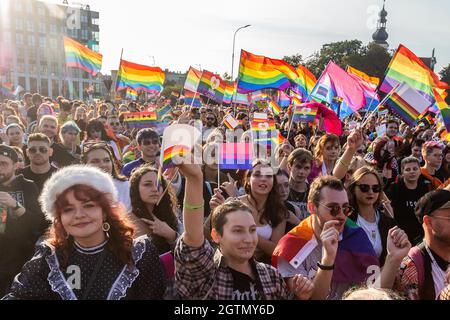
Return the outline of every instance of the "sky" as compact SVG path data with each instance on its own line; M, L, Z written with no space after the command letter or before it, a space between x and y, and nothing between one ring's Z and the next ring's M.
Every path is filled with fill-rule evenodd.
M224 1L208 0L72 0L69 4L81 3L90 5L91 10L100 11L100 51L103 55L103 73L109 74L111 69L117 69L122 47L124 50L123 59L142 64L159 66L163 69L185 72L191 66L222 74L231 72L233 36L236 29L247 24L251 26L238 32L236 38L234 76L238 73L240 49L244 49L253 53L280 59L284 56L300 53L305 59L320 49L323 44L338 41L357 39L366 44L371 40L382 4L381 0L231 0ZM387 30L389 37L390 49L396 49L401 42L419 56L431 56L432 48L436 49L437 64L435 70L439 71L450 63L450 0L387 0L386 7L388 14ZM43 2L62 3L62 0L46 0Z

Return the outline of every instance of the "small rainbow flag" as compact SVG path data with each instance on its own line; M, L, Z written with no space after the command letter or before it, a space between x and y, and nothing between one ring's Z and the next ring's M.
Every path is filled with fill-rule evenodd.
M126 98L129 99L133 100L137 100L138 96L138 92L135 90L131 88L127 88L126 93Z
M181 145L177 145L169 147L163 151L163 161L162 166L163 170L167 169L167 168L175 166L176 164L174 161L174 157L178 156L178 157L182 158L187 155L190 154L191 150L186 146Z
M128 87L130 87L137 91L145 91L150 93L161 92L163 89L163 84L165 80L165 73L158 67L152 67L138 64L123 60L121 60L118 73L117 87L116 89L117 91L125 89Z
M402 119L409 125L413 126L419 117L419 115L425 111L431 104L427 99L414 89L407 84L403 83L390 93L386 97L381 104L389 108L392 112L396 114Z
M66 63L67 67L72 67L81 69L94 76L96 76L100 72L102 65L102 55L98 53L91 50L80 43L68 37L64 37L64 46L66 59Z
M296 106L294 112L293 121L296 122L311 122L315 120L318 111L318 107L313 104L305 103L306 104L301 104Z
M169 112L170 112L172 107L171 106L170 104L166 104L157 111L157 115L159 120L161 120L161 118Z
M266 100L270 99L268 95L260 90L249 94L251 102L255 102L259 101Z
M202 76L202 72L190 66L187 76L184 86L184 89L189 91L196 92Z
M191 105L195 107L201 107L202 105L200 98L200 95L194 92L186 90L184 90L184 100L186 105Z
M157 116L156 112L152 112L146 111L148 112L130 112L124 113L124 122L129 129L135 128L139 128L139 129L143 128L154 127L156 124L157 120Z
M308 70L305 66L299 65L296 70L298 75L298 78L296 82L296 86L293 87L293 90L300 94L302 96L303 100L306 100L310 94L315 85L317 81L316 77Z
M271 100L269 101L268 102L268 106L271 111L272 111L274 115L279 115L281 111L281 108L275 101Z
M250 170L252 167L252 162L253 158L252 153L253 145L250 143L220 143L219 160L219 165L220 169L231 169Z
M440 115L441 113L442 120L448 132L449 130L450 132L450 108L441 95L438 90L434 89L434 93L436 101L436 103L439 109Z
M279 91L278 89L277 98L277 102L280 107L285 108L289 107L289 106L291 103L291 97L286 93L283 91Z
M240 124L231 114L229 114L224 118L223 123L228 129L233 130Z
M206 96L210 99L218 103L222 103L225 92L225 87L226 87L225 83L220 76L209 71L204 70L198 86L197 91L198 92Z

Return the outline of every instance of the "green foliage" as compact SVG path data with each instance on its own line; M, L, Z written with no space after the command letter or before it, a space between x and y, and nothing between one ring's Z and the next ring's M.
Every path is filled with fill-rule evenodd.
M301 54L295 54L291 56L284 56L282 60L283 60L291 65L295 68L299 67L298 66L298 65L303 64L303 59Z

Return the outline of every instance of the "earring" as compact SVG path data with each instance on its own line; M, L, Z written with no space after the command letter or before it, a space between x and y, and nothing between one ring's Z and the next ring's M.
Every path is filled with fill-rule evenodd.
M108 232L110 229L110 224L108 222L104 222L102 225L102 229L104 232Z

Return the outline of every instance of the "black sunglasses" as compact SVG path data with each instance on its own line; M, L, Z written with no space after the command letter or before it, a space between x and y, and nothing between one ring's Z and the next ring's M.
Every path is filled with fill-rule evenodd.
M318 203L329 210L331 215L334 217L338 216L341 211L345 216L349 216L353 211L353 208L349 205L345 205L341 207L340 205L336 204L328 204L326 205L322 203Z
M44 147L38 147L40 148L32 147L28 149L31 154L35 154L39 151L42 154L44 154L48 152L48 148Z
M375 185L359 184L360 185L356 185L361 191L361 192L365 193L369 192L369 191L371 188L374 193L378 193L381 192L381 185Z

